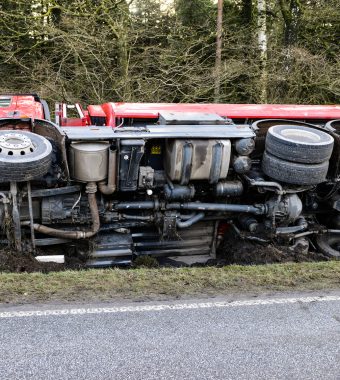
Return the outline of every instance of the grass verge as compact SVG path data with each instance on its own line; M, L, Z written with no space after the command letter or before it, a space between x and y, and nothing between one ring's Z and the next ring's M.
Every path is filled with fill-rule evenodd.
M0 273L0 303L21 303L57 301L102 301L127 299L134 300L150 300L198 296L202 297L207 296L251 292L313 290L328 289L340 289L340 262L320 262L277 264L253 266L228 266L221 268L212 267L196 268L167 268L149 269L141 268L129 270L119 269L53 272L47 274L39 273Z

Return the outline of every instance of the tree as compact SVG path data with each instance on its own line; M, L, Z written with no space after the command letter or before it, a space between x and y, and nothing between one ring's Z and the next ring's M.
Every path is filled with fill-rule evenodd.
M183 25L189 27L195 27L204 28L210 20L211 16L214 12L213 11L213 4L211 0L175 0L175 8L177 16Z
M223 33L216 38L216 24L217 8L214 0L176 0L165 9L163 0L111 0L1 0L0 5L0 92L35 91L52 103L56 100L79 101L86 103L98 103L106 101L191 102L231 102L235 103L270 102L303 103L339 103L340 69L338 36L340 32L338 0L279 0L223 0Z
M215 71L214 75L215 75L214 98L215 102L218 102L220 99L221 74L222 52L222 44L223 22L223 0L218 0L218 3L217 8L218 6L217 15L217 22L216 45L216 52L215 67Z
M260 82L261 80L260 86L261 92L260 99L261 103L267 103L267 80L268 76L267 69L267 37L266 4L266 0L257 0L258 22L258 46L260 54L260 63L261 77Z
M242 8L241 15L243 20L245 24L249 24L252 22L253 18L253 4L252 0L242 0Z
M300 0L279 0L280 7L285 26L284 31L284 41L286 46L289 47L293 45L297 42L300 21L302 10L302 6Z

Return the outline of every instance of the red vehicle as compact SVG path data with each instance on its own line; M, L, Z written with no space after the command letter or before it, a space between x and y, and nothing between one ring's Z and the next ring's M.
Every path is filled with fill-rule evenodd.
M292 251L316 249L333 258L340 258L340 197L339 192L340 140L340 106L203 104L153 104L109 103L88 106L56 104L55 123L51 121L47 104L36 95L23 95L4 95L0 97L0 218L4 228L1 242L19 251L28 250L38 255L47 247L67 258L76 256L90 267L99 267L131 264L136 257L148 255L163 261L187 264L210 261L219 255L224 241L232 235L240 239L266 244L283 245Z

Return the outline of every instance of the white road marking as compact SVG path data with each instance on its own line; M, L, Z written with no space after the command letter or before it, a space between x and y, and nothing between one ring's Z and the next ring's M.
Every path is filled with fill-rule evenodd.
M111 307L87 308L61 309L22 311L18 311L0 312L0 318L13 318L55 316L97 314L109 314L122 313L145 312L175 310L198 309L221 308L248 307L263 305L288 304L303 303L340 301L340 296L310 296L312 297L290 298L265 299L224 302L223 301L215 302L189 303L160 304L158 305L133 306Z

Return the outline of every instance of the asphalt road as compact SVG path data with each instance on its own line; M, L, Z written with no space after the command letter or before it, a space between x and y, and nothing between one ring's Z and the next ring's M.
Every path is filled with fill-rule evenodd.
M175 303L80 305L32 305L17 307L0 307L0 379L149 379L324 379L340 379L340 293L332 293L323 298L311 298L307 294L287 295L259 299L253 298L230 301L223 299L180 301Z

